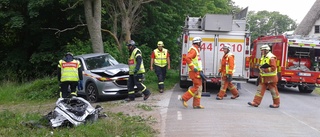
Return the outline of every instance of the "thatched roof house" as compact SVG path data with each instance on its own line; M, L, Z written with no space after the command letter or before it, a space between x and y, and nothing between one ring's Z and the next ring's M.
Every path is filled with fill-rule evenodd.
M302 35L307 36L305 35L312 36L320 36L320 0L316 0L315 2L307 14L295 30L294 33L294 34L298 35Z

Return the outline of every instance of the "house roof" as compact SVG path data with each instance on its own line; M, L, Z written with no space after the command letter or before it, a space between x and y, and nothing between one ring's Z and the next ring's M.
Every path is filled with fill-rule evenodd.
M294 34L299 35L308 35L309 33L312 29L315 23L320 17L320 0L316 0L315 2L307 14L300 23L297 27L294 32Z

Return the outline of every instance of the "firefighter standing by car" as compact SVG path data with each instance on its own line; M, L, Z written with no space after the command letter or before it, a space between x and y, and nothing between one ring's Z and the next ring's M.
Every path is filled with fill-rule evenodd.
M67 98L71 96L77 96L77 85L79 89L82 90L82 79L83 81L82 69L79 61L74 59L73 58L73 54L69 52L67 54L66 52L65 58L59 61L58 68L58 79L60 83L60 97L65 98ZM68 92L70 86L71 93Z
M270 47L267 45L262 45L260 49L262 54L262 56L260 60L260 72L259 85L257 89L257 91L254 97L253 102L248 102L248 104L252 106L257 107L259 106L266 90L268 88L271 93L273 100L273 104L268 106L271 108L278 108L280 104L280 96L277 87L278 78L277 75L277 68L276 64L277 60L275 55L270 52Z
M142 82L142 81L144 77L145 70L142 57L142 52L135 46L135 42L133 40L129 40L127 44L127 45L129 52L129 57L128 61L129 69L128 91L128 98L124 99L127 101L134 101L135 99L135 95L134 86L137 86L137 89L143 93L144 95L144 100L147 100L151 94L151 93L147 88Z
M192 43L193 43L191 47L190 47L187 55L185 59L188 65L189 74L189 78L192 80L193 84L193 86L191 87L189 87L188 91L186 91L180 99L181 100L184 107L188 107L187 101L191 98L193 97L193 108L196 109L201 109L205 108L201 105L200 106L200 102L202 91L202 79L205 80L205 77L203 73L202 72L202 64L199 52L200 52L200 47L202 40L200 37L194 37Z
M169 71L170 67L170 55L167 49L163 48L164 47L164 43L162 41L158 41L157 45L158 47L153 51L151 55L150 68L151 72L153 69L153 63L155 66L155 72L157 76L158 80L158 88L160 93L163 93L164 91L164 81L166 77L166 76L167 67Z
M229 45L224 45L223 48L224 54L221 60L221 64L219 70L220 75L221 73L221 87L219 92L216 98L218 100L222 100L226 93L226 89L228 88L228 89L232 94L233 95L231 98L231 99L235 99L239 97L239 93L236 87L236 86L233 85L231 81L232 81L232 76L234 72L235 69L234 54L231 53L231 46Z

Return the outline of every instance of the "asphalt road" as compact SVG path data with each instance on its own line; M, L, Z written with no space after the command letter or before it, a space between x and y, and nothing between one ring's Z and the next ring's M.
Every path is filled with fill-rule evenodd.
M189 108L184 108L178 99L179 95L182 95L187 89L182 89L177 85L165 95L161 105L166 107L161 111L162 119L162 128L163 130L160 136L171 137L244 137L320 137L320 96L314 93L308 94L299 93L297 89L293 88L289 88L279 89L280 93L280 108L274 109L269 107L272 102L272 98L270 92L266 91L265 95L259 107L252 107L246 103L252 101L257 88L254 84L248 83L243 83L239 91L240 93L240 97L234 100L230 99L231 93L227 92L228 96L222 100L217 100L215 99L218 89L210 88L206 88L212 95L209 97L202 97L201 103L206 109L192 109L192 99L188 101ZM165 102L168 104L163 104Z

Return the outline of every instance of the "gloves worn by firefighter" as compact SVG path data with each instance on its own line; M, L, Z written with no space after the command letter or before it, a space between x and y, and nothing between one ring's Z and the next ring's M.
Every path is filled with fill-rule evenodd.
M83 80L79 80L78 83L78 90L83 90Z
M230 74L226 74L227 78L227 81L231 82L232 80L232 75Z
M194 68L194 72L198 72L198 69L196 68Z
M136 77L139 70L137 69L135 69L134 72L134 77Z
M201 70L200 75L202 80L205 81L206 81L206 77L207 78L203 73Z

